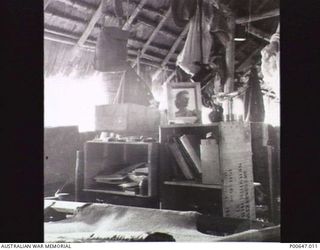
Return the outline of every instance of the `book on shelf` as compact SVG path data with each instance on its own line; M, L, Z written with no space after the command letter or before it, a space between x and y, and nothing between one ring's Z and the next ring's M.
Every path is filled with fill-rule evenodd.
M115 175L101 175L97 176L94 178L96 182L100 183L113 184L119 184L123 183L127 176L123 175L113 174Z
M199 156L196 151L196 146L197 142L194 136L192 135L187 135L185 134L181 136L176 139L181 147L183 154L185 157L187 162L196 176L201 176L202 172L201 165L201 161Z
M194 179L194 177L179 147L178 142L177 144L176 140L173 140L173 142L169 142L168 145L169 148L171 152L181 171L186 179L190 180Z
M135 182L129 182L121 184L118 186L121 187L123 192L128 193L135 194L139 193L139 183Z
M100 174L94 177L94 180L99 183L114 184L120 184L124 182L128 178L128 174L136 169L140 167L142 167L147 163L143 162L142 162L135 164L131 164L130 166L123 168L122 169L111 174Z
M202 176L202 183L205 184L221 184L221 171L220 167L219 148L217 142L215 139L203 139L202 138L200 147L201 153L201 163L203 175Z

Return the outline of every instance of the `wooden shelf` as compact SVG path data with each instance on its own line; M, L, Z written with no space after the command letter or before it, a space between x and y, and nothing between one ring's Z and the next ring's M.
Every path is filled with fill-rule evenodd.
M161 128L177 128L194 127L207 127L218 126L219 124L219 122L213 122L215 123L205 124L175 124L165 125L161 125L160 129Z
M98 140L91 140L93 141L88 141L85 143L89 143L106 144L116 144L120 145L118 144L127 145L149 145L153 143L157 143L155 142L149 142L137 141L139 142L131 141L128 142L124 141L114 141Z
M150 198L150 196L143 195L137 194L129 193L122 191L107 190L95 189L83 189L83 191L87 192L102 193L111 194L127 196L143 198Z
M185 180L187 181L164 181L164 184L168 185L179 186L196 187L201 188L218 189L222 189L222 187L221 185L211 184L206 184L198 183L194 181L189 181Z

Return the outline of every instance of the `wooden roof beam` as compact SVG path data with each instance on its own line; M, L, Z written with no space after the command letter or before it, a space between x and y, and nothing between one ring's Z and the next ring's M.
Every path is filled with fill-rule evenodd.
M83 45L91 33L96 24L100 18L102 14L103 7L105 2L105 0L101 0L101 1L97 10L96 10L88 24L88 25L83 33L79 39L76 45L77 46L83 46Z
M139 4L135 9L129 18L125 23L122 28L124 30L129 30L132 23L143 7L147 1L148 0L141 0Z
M145 4L143 8L143 11L147 11L151 13L149 14L153 14L158 15L164 17L165 15L166 10L162 9L157 9L148 4ZM131 5L135 5L139 4L140 0L136 1L133 1L129 0L129 4Z
M96 10L99 6L98 6L81 1L67 0L56 0L54 1L60 2L64 4L75 8L79 10L82 10L86 12L90 11L95 12Z
M51 13L46 12L45 14L50 15L56 17L60 17L58 18L64 19L68 21L72 20L74 22L80 24L85 24L87 23L82 20L76 19L75 19L71 17L67 17ZM150 45L149 43L149 47L160 50L168 51L169 50L165 48L161 48L151 43ZM132 40L136 42L143 43L143 41L140 41L142 40L137 38L131 37L129 37L129 40ZM96 24L96 27L101 27L101 25L100 24Z
M143 56L145 52L148 48L150 44L158 33L159 31L162 27L171 14L171 9L169 9L166 13L165 15L159 23L158 25L153 31L149 38L142 48L141 53L139 56L139 57ZM138 60L138 59L132 64L132 68L133 67L137 64Z
M87 10L94 12L97 8L97 6L86 2L79 1L75 2L74 0L54 0L57 1L84 11L89 11ZM144 11L150 12L152 14L158 15L160 16L164 16L164 14L160 11L156 9L151 6L145 4L141 10ZM128 4L131 6L135 6L139 4L140 3L133 2ZM125 0L124 3L126 3Z
M54 13L49 12L45 12L45 14L46 14L59 17L62 18L69 19L72 21L78 22L82 24L87 24L85 21L81 20L78 19L80 18L75 18L71 16L64 16ZM143 24L149 26L153 28L157 27L156 26L152 21L142 16L139 16L138 21ZM169 36L175 39L177 38L179 34L176 34L175 32L168 30L163 29L159 31L159 32L167 36ZM92 12L93 10L94 9L85 7L87 5L83 5L83 3L82 2L80 6L78 1L77 5L75 2L74 5L77 6L81 7L84 9L90 9ZM106 10L106 16L110 16L114 17L115 16L113 12L111 11ZM74 2L70 2L70 0L54 0L56 1L65 2L63 3L68 3L72 4ZM101 26L98 22L95 27L101 27Z
M241 24L251 22L257 21L273 17L279 16L280 14L279 8L259 14L255 14L247 17L241 17L236 19L236 24Z
M173 71L168 77L165 81L164 84L165 85L171 81L173 77L177 76L176 75L176 71Z
M270 37L272 36L254 27L250 26L249 30L248 28L248 33L249 33L261 39L267 41L265 42L270 42Z
M182 40L186 35L189 29L189 24L187 24L184 29L180 34L179 36L174 43L167 55L164 59L162 63L161 62L161 67L164 67L169 61L171 57L174 53L178 46ZM158 69L154 74L152 77L152 79L156 79L160 73L161 73L162 69Z
M156 26L156 24L149 19L143 16L139 16L138 21L140 23L150 27L155 28ZM161 33L167 36L169 36L173 38L174 39L175 39L180 35L172 31L165 29L161 29L163 30L159 30L159 33Z
M51 31L45 28L44 37L47 41L48 40L60 42L65 44L74 45L75 45L78 38L75 36L54 31ZM90 50L95 51L95 49L96 41L88 40L83 44L83 46L82 47ZM144 53L143 58L159 62L159 67L162 60L163 59L155 55L148 54ZM138 54L138 50L137 50L133 48L128 48L128 53L133 53L136 57ZM170 66L174 67L175 65L174 63L170 63Z

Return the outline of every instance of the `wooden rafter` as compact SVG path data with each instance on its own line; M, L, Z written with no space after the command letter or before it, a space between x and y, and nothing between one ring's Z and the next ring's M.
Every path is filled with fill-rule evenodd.
M92 5L85 2L75 2L72 0L55 0L78 9L83 13L87 12L89 11L94 12L97 10ZM144 5L142 9L145 12L147 12L152 15L164 16L163 12L162 11L157 10L147 5ZM156 26L155 24L146 18L142 16L140 17L139 18L139 23L155 28ZM160 30L159 32L169 36L175 39L180 34L177 34L169 30ZM105 14L107 15L105 16L115 16L114 12L106 10ZM132 3L128 4L131 5L135 5ZM60 15L55 15L58 16Z
M44 38L47 40L55 41L61 43L72 45L75 45L77 40L78 40L78 37L73 35L61 33L62 32L51 31L45 28L44 33ZM96 42L91 40L87 40L83 46L82 45L81 49L85 49L90 51L94 53L95 49ZM152 65L155 66L156 64L158 69L160 67L160 63L163 59L156 56L148 54L144 54L144 58L148 60L159 62ZM139 52L140 51L130 48L128 48L128 54L132 56L131 61L135 61ZM140 58L142 64L146 61L142 59L141 59ZM175 64L170 64L171 67L175 66L173 65Z
M155 28L147 41L142 48L140 56L143 56L145 52L148 48L150 44L154 39L155 37L166 21L171 14L171 9L169 9L166 13L165 15L159 23L157 27ZM137 64L138 60L138 59L132 64L132 68L133 67Z
M57 35L52 34L48 33L50 34L45 34L45 39L47 40L56 42L69 45L75 45L76 43L74 40L57 36ZM160 63L157 63L150 61L152 59L140 59L140 63L146 65L158 68L160 67ZM137 51L129 50L128 59L130 61L135 61L136 59ZM85 45L80 48L83 50L85 50L94 53L95 51L95 46ZM170 69L173 70L173 68Z
M270 37L272 36L258 29L251 26L250 27L248 30L248 34L249 33L261 39L267 41L265 42L270 42Z
M256 14L246 17L237 18L236 20L236 24L241 24L245 23L252 22L269 18L277 16L281 15L280 14L280 12L278 8L276 9L259 14Z
M158 69L154 74L152 78L155 79L157 78L160 73L161 73L162 69L169 61L171 57L175 51L182 40L186 35L189 29L189 25L187 24L184 29L180 34L179 36L174 43L167 55L161 64L161 66L162 68Z
M132 23L143 7L147 1L148 0L141 0L140 2L133 12L129 18L125 23L122 28L124 30L129 30L130 27Z
M105 0L101 0L100 4L97 10L96 10L88 24L88 25L83 33L79 39L76 45L79 46L83 46L83 45L91 33L95 25L98 21L101 16L104 3Z
M45 27L44 31L47 33L54 34L65 37L70 38L77 41L78 39L79 41L79 37L75 35L69 34L68 33L55 30L54 30L51 28L47 28ZM95 40L88 38L85 43L84 45L90 45L95 46L96 44L96 40ZM149 47L155 49L165 51L169 51L168 49L164 48L160 48L152 44L150 44ZM141 44L144 42L138 39L133 38L129 38L129 40L131 40ZM162 61L163 59L164 58L160 57L157 59ZM148 56L146 53L142 56L144 57Z
M96 10L96 6L95 6L92 4L82 1L66 0L55 0L78 9L86 12L90 11L94 12ZM143 7L143 11L146 11L150 13L150 14L163 16L163 13L149 5L144 5ZM128 8L134 6L138 5L130 1L129 4Z
M46 11L44 15L49 15L61 18L78 23L82 24L87 25L87 22L78 18L76 19L71 16L63 16L60 14L55 13L51 13ZM155 23L148 19L143 16L139 16L139 23L150 27L154 29L157 25ZM158 32L166 36L170 36L172 39L176 39L179 35L173 31L166 29L162 29ZM84 7L86 6L82 2L80 6L79 3L74 3L74 6L80 8L82 12L87 11L85 10L95 11L95 9ZM113 12L108 10L105 10L106 17L109 16L115 16ZM69 0L56 0L54 1L58 1L71 4ZM157 12L148 12L157 15L164 16L162 15L161 15ZM94 26L98 28L102 26L98 23ZM145 8L142 9L145 11Z
M169 77L165 80L164 85L170 82L175 75L176 75L176 71L174 71L168 76Z

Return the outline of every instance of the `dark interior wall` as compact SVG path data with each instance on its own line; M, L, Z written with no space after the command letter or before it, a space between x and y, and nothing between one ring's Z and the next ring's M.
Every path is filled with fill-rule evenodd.
M95 138L96 132L79 133L77 126L66 126L64 127L59 127L45 128L44 141L44 192L45 196L52 196L65 182L73 183L75 177L76 155L76 150L83 150L83 145L85 141Z

